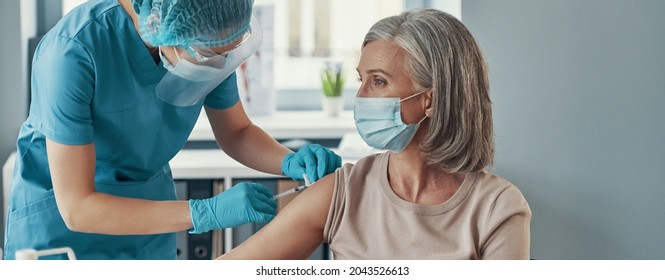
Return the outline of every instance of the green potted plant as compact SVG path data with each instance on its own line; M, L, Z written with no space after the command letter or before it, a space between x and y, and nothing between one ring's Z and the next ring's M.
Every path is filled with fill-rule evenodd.
M338 116L340 111L342 111L344 105L342 96L345 80L341 62L334 63L327 62L325 67L322 72L321 79L323 95L322 104L323 110L330 116Z

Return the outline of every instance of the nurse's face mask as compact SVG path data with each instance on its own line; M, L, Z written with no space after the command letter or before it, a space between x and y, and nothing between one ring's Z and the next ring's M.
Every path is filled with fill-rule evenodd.
M411 141L417 131L420 124L428 116L424 116L419 122L412 124L405 124L401 118L401 103L414 97L418 96L427 91L425 90L414 94L403 99L395 98L363 97L356 97L354 104L354 116L356 127L361 137L368 145L377 149L399 152L403 151Z
M250 30L239 39L234 42L235 46L222 53L218 53L209 48L195 42L183 49L173 47L178 61L174 66L164 56L160 47L159 55L164 66L168 71L156 87L155 94L162 101L175 106L191 106L197 103L227 78L246 60L257 51L261 43L262 37L261 27L253 15L250 22Z

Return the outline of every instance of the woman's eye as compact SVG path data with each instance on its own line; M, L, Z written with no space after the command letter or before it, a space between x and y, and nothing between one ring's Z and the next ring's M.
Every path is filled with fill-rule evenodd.
M385 82L383 80L379 79L374 79L374 85L377 86L381 86L385 84Z

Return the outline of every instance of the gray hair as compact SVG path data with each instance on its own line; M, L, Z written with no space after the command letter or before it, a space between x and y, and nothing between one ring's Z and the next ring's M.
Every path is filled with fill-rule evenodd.
M444 12L433 9L417 9L383 19L372 26L365 37L362 47L374 40L392 41L402 48L407 54L405 69L420 90L429 88L433 90L432 103L432 114L428 131L420 146L422 156L427 164L451 173L470 172L477 172L492 164L494 156L494 144L491 102L489 96L489 84L487 66L481 50L469 30L456 18Z

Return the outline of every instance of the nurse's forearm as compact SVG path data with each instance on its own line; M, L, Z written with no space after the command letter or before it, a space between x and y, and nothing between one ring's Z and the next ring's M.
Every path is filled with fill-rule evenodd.
M251 124L234 135L234 141L227 141L221 144L224 151L230 156L239 162L253 169L272 174L281 174L281 166L282 160L287 153L293 152L282 145L261 129L253 124Z
M285 155L292 151L280 144L264 131L252 123L244 112L241 102L236 102L238 103L228 109L218 110L206 107L206 112L216 139L218 144L224 151L227 154L239 162L253 169L268 173L277 174L281 174L281 162Z
M94 179L96 166L96 156L94 144L80 145L64 145L47 139L46 144L53 188L58 210L68 228L73 231L108 234L147 234L173 232L192 228L188 201L151 201L114 196L96 191Z
M166 233L187 230L192 227L192 223L188 201L154 201L121 197L95 192L82 199L79 204L63 214L63 218L70 230L80 232L117 235L138 234L151 234Z

